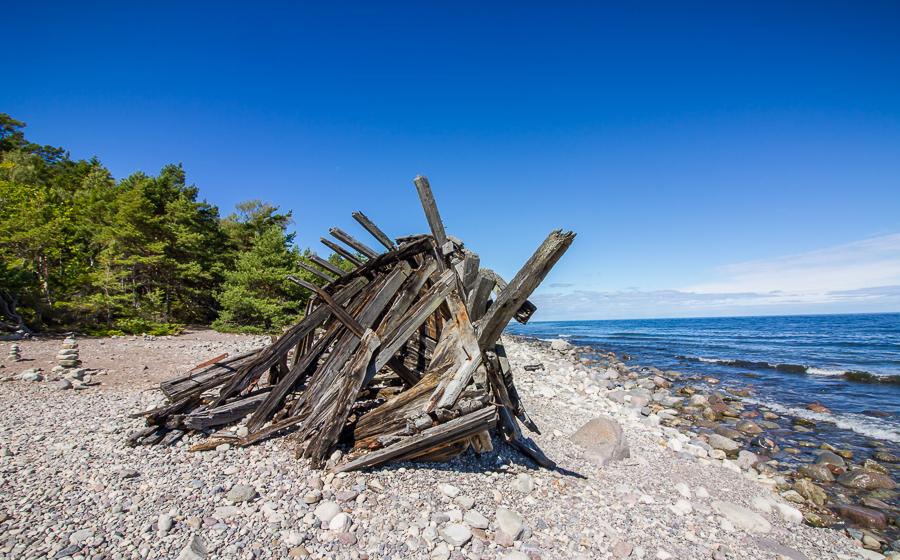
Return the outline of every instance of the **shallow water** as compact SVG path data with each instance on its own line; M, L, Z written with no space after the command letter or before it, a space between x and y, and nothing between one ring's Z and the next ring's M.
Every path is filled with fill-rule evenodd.
M717 388L750 388L756 391L753 401L783 412L807 417L820 422L815 437L853 447L870 438L900 443L900 313L801 316L546 322L534 322L527 325L511 324L506 330L512 334L547 339L562 337L577 345L587 345L633 357L627 362L716 378L721 381ZM811 402L820 402L835 414L829 415L812 413L804 408Z

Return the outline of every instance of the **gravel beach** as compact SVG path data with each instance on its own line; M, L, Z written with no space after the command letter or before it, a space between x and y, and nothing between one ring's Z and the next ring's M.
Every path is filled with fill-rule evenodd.
M190 453L189 446L204 440L196 435L169 447L126 447L125 438L144 421L127 415L163 404L158 383L226 352L234 354L268 343L268 338L221 334L206 330L192 330L175 337L98 339L78 338L80 357L91 379L77 390L62 390L51 380L23 382L22 372L40 368L47 379L63 339L18 340L22 361L3 364L0 388L0 559L209 558L450 559L702 558L767 559L885 558L881 553L863 548L864 534L814 527L802 521L806 506L784 500L774 477L751 470L751 459L716 459L724 454L676 429L660 424L662 409L644 416L638 408L609 398L616 387L588 382L587 369L573 349L504 337L519 392L542 434L525 433L559 466L552 471L537 466L494 436L493 451L477 455L471 450L445 464L400 463L380 470L335 474L310 469L306 462L295 460L291 437L272 438L256 446ZM628 444L629 457L600 466L569 438L590 419L616 419ZM527 372L523 366L539 364L544 368Z

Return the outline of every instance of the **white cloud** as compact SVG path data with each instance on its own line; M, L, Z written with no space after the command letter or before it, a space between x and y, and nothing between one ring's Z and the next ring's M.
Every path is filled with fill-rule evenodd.
M531 299L538 307L537 320L673 317L823 313L882 312L900 311L900 234L894 234L805 253L728 265L716 269L717 280L676 290L646 291L575 291L570 293L540 294Z

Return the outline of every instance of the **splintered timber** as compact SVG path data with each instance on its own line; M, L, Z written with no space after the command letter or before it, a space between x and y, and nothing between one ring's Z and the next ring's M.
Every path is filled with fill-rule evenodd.
M247 446L270 437L287 435L296 445L296 456L309 458L317 468L325 465L338 445L350 449L339 462L326 464L337 472L404 461L445 461L473 446L477 452L491 448L490 430L497 430L503 440L544 467L554 465L530 440L521 436L520 422L533 432L539 432L519 398L500 335L511 318L525 324L537 308L527 299L575 239L575 233L552 232L509 284L491 269L481 268L479 258L458 239L446 233L427 179L420 175L414 180L431 232L391 239L360 211L352 217L385 249L380 253L336 227L329 232L337 242L322 238L326 245L356 266L349 273L316 256L301 266L326 282L323 288L291 276L284 280L297 283L312 292L304 318L266 348L232 357L223 356L159 385L169 402L165 407L141 413L148 425L130 436L131 445L170 445L191 431L207 434L210 438L191 450L210 450L223 443ZM221 428L247 418L246 429L236 432Z

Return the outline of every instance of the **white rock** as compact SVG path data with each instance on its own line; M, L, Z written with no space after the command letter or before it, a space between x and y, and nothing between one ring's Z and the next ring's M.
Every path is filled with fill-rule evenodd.
M771 524L760 515L748 509L732 503L717 500L711 503L712 508L722 515L735 526L740 527L748 531L755 531L763 533L767 533L771 532L772 528Z
M240 471L237 467L233 466L228 466L230 467L225 468L223 472L223 474L230 476L236 474Z
M451 553L448 547L445 543L439 543L432 552L430 556L432 560L449 560Z
M691 493L690 489L688 485L684 483L677 483L674 487L676 491L686 499L691 499Z
M803 520L803 516L801 511L786 504L778 503L774 504L779 516L788 522L795 525L801 524Z
M347 532L352 525L352 521L350 517L347 513L341 512L334 516L329 523L329 529L336 533Z
M563 339L556 339L551 342L551 349L559 351L565 351L571 348L573 346L569 342Z
M239 514L241 510L235 506L221 506L215 508L215 516L221 519L226 520Z
M663 549L658 549L657 553L656 554L656 558L662 560L666 560L672 558L672 555Z
M752 506L762 513L768 514L772 514L772 505L769 501L762 497L754 497L751 501Z
M470 527L482 529L487 529L489 525L489 521L482 514L477 511L473 510L468 510L464 516L463 519Z
M667 447L676 453L680 452L684 449L681 441L676 438L672 438L666 443L666 447Z
M529 560L530 557L523 553L518 551L514 551L501 557L501 560Z
M438 485L438 490L448 497L453 498L458 497L460 490L456 487L449 484L442 483Z
M706 487L698 487L696 491L697 497L702 498L709 498L710 496L708 492L705 488Z
M497 508L495 515L496 526L514 540L518 540L524 532L525 528L524 520L516 513L506 508Z
M526 494L530 494L534 488L534 484L531 476L525 473L522 473L518 475L513 484L514 488L520 492Z
M678 499L675 503L674 507L678 509L685 514L689 514L693 512L693 508L691 504L688 500L682 499Z
M167 514L159 514L157 522L158 530L164 533L169 531L172 527L173 523L172 517Z
M462 524L458 523L450 523L440 530L439 532L442 538L448 543L456 547L461 547L465 544L472 538L472 534L469 528Z
M320 503L316 508L314 512L317 518L324 523L330 523L330 521L342 511L340 507L336 502L326 501Z

